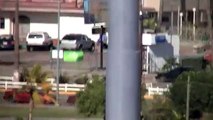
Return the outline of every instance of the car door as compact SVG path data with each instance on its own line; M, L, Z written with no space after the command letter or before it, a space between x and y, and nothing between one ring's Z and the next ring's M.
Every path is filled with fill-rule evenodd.
M84 48L83 46L84 49L89 49L91 46L91 41L88 37L84 35L83 38L83 42L82 40L83 43Z

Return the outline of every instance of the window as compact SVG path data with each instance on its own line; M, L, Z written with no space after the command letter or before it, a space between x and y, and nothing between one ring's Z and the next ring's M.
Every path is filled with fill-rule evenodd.
M5 19L4 18L0 18L0 29L4 29L5 27Z
M65 40L81 40L81 37L83 36L79 35L66 35L66 36L62 38Z
M30 33L29 38L41 38L44 37L40 34L31 34Z

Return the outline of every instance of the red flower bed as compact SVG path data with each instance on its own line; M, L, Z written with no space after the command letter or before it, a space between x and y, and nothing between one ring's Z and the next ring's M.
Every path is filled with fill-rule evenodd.
M30 101L30 94L26 92L21 92L23 93L17 93L15 97L15 100L13 101L20 103L29 103Z
M13 98L13 91L5 91L3 98L5 100L12 100Z

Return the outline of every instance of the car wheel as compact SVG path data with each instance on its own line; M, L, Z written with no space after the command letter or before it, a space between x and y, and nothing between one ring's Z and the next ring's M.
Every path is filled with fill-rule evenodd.
M78 50L82 50L82 45L78 45L80 46L76 49Z
M94 52L95 50L95 45L92 45L89 49L89 51Z
M27 46L27 51L29 52L33 51L33 47L31 46Z

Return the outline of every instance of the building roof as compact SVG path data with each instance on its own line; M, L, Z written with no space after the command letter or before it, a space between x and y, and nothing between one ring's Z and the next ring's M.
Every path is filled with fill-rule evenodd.
M58 12L58 3L57 1L45 0L21 0L19 3L19 11L28 12ZM83 2L77 2L83 0L72 0L66 1L68 0L62 0L61 7L61 12L64 13L78 13L83 14ZM3 11L15 11L15 0L0 0L0 10Z

